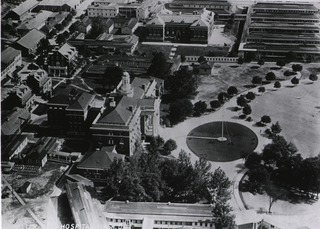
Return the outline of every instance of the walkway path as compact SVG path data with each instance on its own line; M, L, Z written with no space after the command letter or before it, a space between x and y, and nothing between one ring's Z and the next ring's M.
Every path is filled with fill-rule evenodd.
M45 225L41 219L39 219L37 215L29 208L25 202L12 187L6 179L2 176L2 180L3 180L5 184L3 185L8 187L10 191L12 191L14 195L20 203L22 206L26 206L26 208L25 208L27 211L33 218L38 224L41 228L45 228Z
M258 127L253 124L256 122L248 122L244 120L240 119L235 119L234 117L237 113L228 108L232 107L236 106L236 100L238 96L235 96L225 103L221 109L215 112L195 118L189 118L183 122L178 124L172 128L160 128L159 134L165 139L163 140L174 139L177 143L178 149L173 152L173 155L177 157L180 151L183 150L189 154L192 162L195 162L198 158L188 147L186 143L187 136L189 132L193 129L198 126L206 123L223 119L227 121L228 120L242 124L248 127L255 133L258 138L258 144L255 150L257 152L261 152L265 145L271 142L271 140L263 136L264 129L269 127ZM245 204L242 200L240 196L239 189L239 183L246 171L244 169L243 161L244 160L240 159L235 161L229 162L210 162L212 165L212 170L214 170L218 167L221 167L225 172L229 179L233 181L232 200L232 207L241 211L245 210ZM271 83L263 86L266 88L266 91L270 91L274 90L274 85L275 84ZM250 91L254 92L258 95L263 96L263 94L258 93L258 88L254 88L243 92L240 94L245 94ZM288 86L292 86L290 81L291 78L281 82L282 87ZM295 76L300 79L300 72Z

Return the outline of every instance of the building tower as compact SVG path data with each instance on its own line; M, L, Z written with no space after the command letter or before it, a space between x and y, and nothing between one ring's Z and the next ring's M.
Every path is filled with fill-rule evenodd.
M120 93L125 96L129 97L133 97L133 89L130 82L130 76L128 72L124 72L122 76L122 84L119 90Z

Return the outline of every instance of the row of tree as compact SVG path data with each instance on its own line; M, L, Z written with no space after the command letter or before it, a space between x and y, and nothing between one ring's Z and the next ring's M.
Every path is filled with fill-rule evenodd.
M116 200L127 201L155 201L185 203L192 203L203 202L212 203L213 209L213 222L216 228L231 228L234 224L233 217L230 213L232 209L227 202L231 197L230 189L231 183L228 179L223 171L219 168L211 172L211 165L205 159L201 158L192 165L190 158L183 150L179 155L178 159L163 159L158 153L151 150L149 153L143 153L137 154L124 160L115 160L106 172L106 180L104 190L104 195L105 199L112 198Z

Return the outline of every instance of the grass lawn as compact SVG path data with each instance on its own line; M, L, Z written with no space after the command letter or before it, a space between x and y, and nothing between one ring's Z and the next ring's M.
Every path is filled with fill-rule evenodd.
M257 147L258 141L257 137L253 131L246 127L242 125L237 123L227 122L224 123L224 135L227 139L227 141L221 141L221 142L216 139L200 139L195 137L203 137L216 138L221 137L222 123L220 122L211 122L197 127L190 132L187 139L187 144L191 151L198 155L206 158L211 161L223 162L236 160L244 157L248 154L252 152Z

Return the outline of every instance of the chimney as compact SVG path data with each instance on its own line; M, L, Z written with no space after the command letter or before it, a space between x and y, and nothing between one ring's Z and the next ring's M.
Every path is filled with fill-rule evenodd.
M114 99L114 97L110 97L110 102L109 103L110 107L116 107L116 103Z
M144 84L143 83L142 88L145 92L146 88L146 85Z
M133 106L131 104L128 108L130 112L133 112Z

